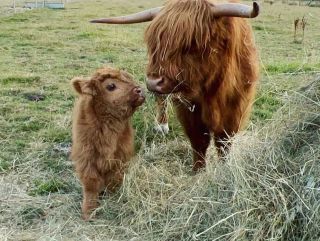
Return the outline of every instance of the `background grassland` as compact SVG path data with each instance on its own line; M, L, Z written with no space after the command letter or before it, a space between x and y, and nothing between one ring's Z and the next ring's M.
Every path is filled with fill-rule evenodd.
M0 240L7 240L125 240L134 239L139 240L265 240L269 238L276 240L315 240L319 237L312 223L319 219L319 214L299 210L319 210L319 204L308 199L308 193L297 193L294 184L301 188L306 182L315 193L319 183L319 169L308 167L319 163L319 126L317 113L319 105L318 94L319 86L312 85L307 92L291 97L297 90L311 82L320 71L320 9L314 8L284 5L278 2L271 6L262 4L261 17L251 20L260 54L262 76L251 120L248 130L235 139L235 145L226 164L217 165L213 147L209 151L210 163L206 170L197 175L191 173L191 150L170 108L170 134L165 137L152 131L155 115L153 97L149 95L146 103L134 116L133 124L136 130L136 140L137 158L129 171L123 188L116 194L103 201L96 222L84 223L80 218L81 189L68 159L68 152L71 139L71 113L75 97L69 83L74 76L87 76L103 65L110 65L126 69L143 85L146 56L143 34L146 24L120 26L94 25L87 23L92 18L124 14L160 5L161 1L147 1L105 0L83 1L70 1L65 10L38 9L15 14L8 12L8 0L0 4L0 127ZM293 18L303 16L307 18L308 23L303 41L302 32L298 32L297 42L293 40ZM295 122L300 118L302 123L310 123L305 130ZM291 179L308 170L308 174L301 179ZM287 123L292 128L287 130L283 123ZM274 138L261 139L265 134ZM309 111L303 114L297 114L300 110ZM303 144L308 142L309 149ZM311 228L302 229L303 225Z

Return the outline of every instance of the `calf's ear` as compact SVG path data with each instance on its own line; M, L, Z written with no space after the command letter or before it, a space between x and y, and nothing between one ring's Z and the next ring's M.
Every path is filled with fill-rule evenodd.
M92 85L92 83L87 79L85 79L80 77L76 77L71 80L71 82L73 87L76 91L78 93L81 95L83 94L92 95L96 95L96 92Z

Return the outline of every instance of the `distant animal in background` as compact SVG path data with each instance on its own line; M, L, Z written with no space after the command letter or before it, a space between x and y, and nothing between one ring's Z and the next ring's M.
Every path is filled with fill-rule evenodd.
M159 7L126 16L108 18L92 20L93 23L125 24L151 21L145 32L145 40L148 50L149 62L147 68L147 89L159 95L178 93L182 102L178 101L174 102L178 118L190 140L193 151L193 167L195 171L205 166L205 160L206 152L211 140L212 133L219 156L224 155L229 148L229 138L242 129L249 116L255 95L256 84L259 78L259 64L252 30L249 23L243 18L253 18L259 15L259 5L254 1L252 7L238 3L222 3L206 0L168 0L164 7ZM164 116L166 105L162 104L159 108L161 112L159 116ZM161 124L162 120L168 118L159 118Z
M137 107L143 104L145 97L142 89L134 82L132 77L127 72L108 67L106 67L96 71L91 78L85 78L77 77L72 80L73 87L79 95L79 97L75 105L73 118L71 159L73 160L76 172L83 186L83 202L82 207L83 217L85 220L89 219L93 210L98 207L98 196L106 187L108 191L114 191L118 186L122 184L124 173L128 162L134 154L134 132L130 120Z
M304 41L305 30L306 24L307 26L307 21L305 17L306 16L303 16L301 22L301 26L303 33L303 38L302 38Z
M295 18L294 21L294 42L303 42L305 34L305 29L307 24L307 20L304 15L300 21L300 18ZM298 41L297 38L297 33L300 26L302 30L302 37L301 41Z
M297 30L299 25L300 19L299 18L295 18L294 21L294 40L296 41Z

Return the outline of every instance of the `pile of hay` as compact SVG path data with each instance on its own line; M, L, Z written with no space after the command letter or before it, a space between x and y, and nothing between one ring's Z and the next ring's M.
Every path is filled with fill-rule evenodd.
M320 78L298 92L289 93L285 99L286 103L282 109L278 111L274 118L261 129L255 128L251 131L238 136L233 140L234 144L230 154L223 163L214 162L215 157L211 157L212 161L205 172L192 176L187 172L190 167L182 163L183 157L188 158L187 148L179 152L175 146L182 148L181 143L167 145L146 151L132 168L130 173L127 177L118 205L114 206L107 202L104 206L104 212L109 214L114 213L117 221L114 225L124 227L123 236L114 230L115 235L124 239L136 236L146 240L320 240L320 95Z

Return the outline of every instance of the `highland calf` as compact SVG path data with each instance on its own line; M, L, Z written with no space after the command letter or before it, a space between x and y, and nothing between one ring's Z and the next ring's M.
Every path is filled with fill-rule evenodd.
M145 98L142 89L134 83L132 78L128 73L111 68L103 68L96 71L96 72L90 79L78 78L74 78L71 83L80 96L75 106L74 112L72 134L72 147L71 158L74 163L76 171L83 186L83 201L82 210L84 219L88 219L93 211L98 205L98 194L105 189L112 191L122 183L124 173L127 163L134 154L133 129L130 123L130 119L137 107L143 103Z
M205 165L205 158L207 149L211 140L211 132L219 155L223 155L228 148L224 143L244 126L249 115L255 94L256 84L259 77L259 65L252 30L245 18L253 18L259 15L259 5L254 1L252 7L238 3L223 3L207 0L168 0L164 7L155 8L127 16L93 20L90 22L99 23L124 24L151 21L145 32L145 40L148 50L149 62L147 68L147 88L151 91L158 94L167 94L176 93L183 102L175 101L175 106L178 118L191 142L194 160L193 169L197 170ZM165 104L162 104L160 116L158 120L167 119L164 114Z

